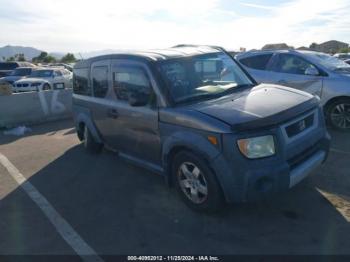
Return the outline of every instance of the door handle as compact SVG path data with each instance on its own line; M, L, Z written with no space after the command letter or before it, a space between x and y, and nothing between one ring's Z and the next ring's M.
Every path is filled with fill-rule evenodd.
M115 109L109 109L107 113L107 115L110 119L111 118L115 119L119 117L119 114L117 110Z

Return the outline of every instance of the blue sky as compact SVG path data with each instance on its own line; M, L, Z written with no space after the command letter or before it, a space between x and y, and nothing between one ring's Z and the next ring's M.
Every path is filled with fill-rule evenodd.
M228 49L237 49L241 47L252 48L260 48L267 43L285 42L294 46L308 45L314 42L321 42L333 39L350 42L350 0L342 0L323 1L315 0L240 0L236 1L224 0L178 0L174 1L154 0L129 0L125 1L111 0L0 0L0 46L9 44L16 45L32 46L49 51L76 52L81 52L104 49L162 48L181 43L208 44L221 45Z

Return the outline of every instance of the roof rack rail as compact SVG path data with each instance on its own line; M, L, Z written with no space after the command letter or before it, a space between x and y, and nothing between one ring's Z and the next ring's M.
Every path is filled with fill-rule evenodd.
M186 47L208 47L222 51L226 51L225 50L224 48L219 46L206 45L202 45L186 44L179 44L174 46L171 48Z

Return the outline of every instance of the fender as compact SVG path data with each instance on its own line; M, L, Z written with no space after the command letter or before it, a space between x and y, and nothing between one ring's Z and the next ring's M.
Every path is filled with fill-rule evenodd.
M167 178L169 178L171 173L170 170L171 164L169 158L172 150L180 147L185 148L199 154L203 157L208 161L215 159L221 152L220 148L213 145L202 135L187 131L178 131L166 137L162 144L162 164L164 169L164 173Z
M96 142L100 143L104 143L103 142L95 125L92 120L90 110L87 109L83 107L75 105L73 105L73 109L76 126L76 130L79 130L79 125L80 123L84 123L88 128L94 138Z

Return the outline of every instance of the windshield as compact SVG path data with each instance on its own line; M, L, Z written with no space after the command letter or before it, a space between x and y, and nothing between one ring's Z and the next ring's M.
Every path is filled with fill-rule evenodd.
M234 61L231 57L223 53L217 53L215 54L211 54L168 60L161 63L160 70L163 77L175 102L180 102L191 101L194 99L208 99L221 96L227 94L227 92L241 86L253 85L252 81L247 76Z
M323 66L332 71L341 70L345 69L346 70L350 70L350 65L349 65L343 61L337 58L326 54L320 53L315 53L311 55L315 60Z
M53 70L35 70L37 71L33 71L30 76L31 77L51 77L53 74Z
M14 70L10 75L13 76L26 76L30 74L31 74L31 69L27 68L18 68Z

